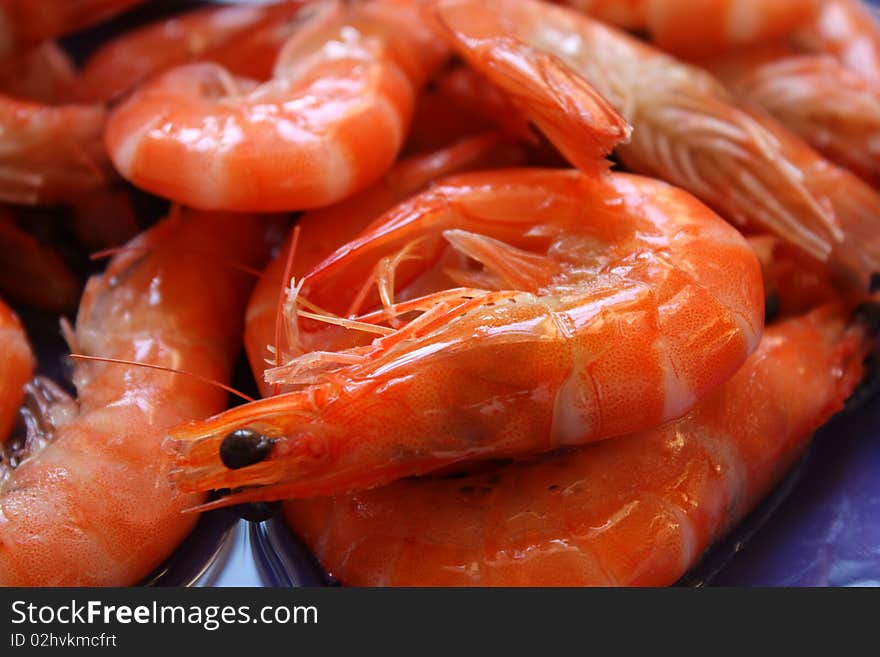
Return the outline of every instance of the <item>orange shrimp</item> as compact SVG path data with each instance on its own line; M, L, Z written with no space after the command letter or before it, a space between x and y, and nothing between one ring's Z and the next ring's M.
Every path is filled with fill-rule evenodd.
M783 37L810 23L817 14L817 0L557 0L601 20L625 29L646 31L659 47L685 57L703 56L750 44L765 42Z
M62 203L77 200L86 192L107 185L112 172L101 142L106 116L105 107L98 105L79 105L71 104L54 106L31 102L0 95L0 131L4 136L3 150L0 154L0 200L11 203L30 205Z
M70 226L79 244L90 253L122 245L134 237L139 231L139 224L130 197L126 190L111 186L99 189L84 196L73 204L70 210Z
M803 452L813 432L838 410L860 380L862 357L872 345L859 324L851 325L846 308L828 307L769 328L756 351L738 373L683 419L648 431L543 458L535 462L506 465L466 477L405 480L380 489L329 498L288 502L284 508L288 520L326 569L344 584L363 586L397 585L558 586L611 585L653 586L673 584L699 560L705 549L727 532L753 508Z
M198 503L200 497L177 494L168 480L168 462L159 446L166 430L175 423L217 412L226 406L226 393L196 378L226 379L239 348L242 310L252 280L231 264L259 265L267 254L266 223L253 218L179 211L136 240L112 261L104 275L90 280L80 306L75 333L68 338L81 354L174 368L196 376L108 362L80 362L73 373L79 400L42 400L51 407L40 424L55 429L48 435L29 436L22 453L17 453L0 475L0 585L132 585L148 574L174 549L192 527L198 516L180 512Z
M865 299L865 295L837 288L827 269L789 244L772 235L755 235L747 238L761 265L764 284L768 322L773 317L784 318L802 314L822 305L845 300L854 305Z
M405 0L374 0L342 7L334 2L325 3L284 46L277 62L273 79L262 85L232 77L222 66L205 63L180 67L143 86L111 114L105 135L107 150L120 173L139 187L191 206L210 209L271 211L312 208L333 203L372 184L391 166L404 139L419 87L445 55L445 48L420 19L416 6Z
M0 201L28 205L80 202L85 196L108 184L113 172L101 142L106 116L106 109L100 104L76 104L70 103L77 76L67 55L53 43L45 43L15 58L0 62L0 131L3 135L3 147L0 153Z
M9 135L8 175L14 189L6 200L30 204L62 202L72 207L72 228L80 244L93 251L122 244L137 233L138 225L126 193L110 185L112 172L100 141L105 111L99 105L63 106L70 102L79 83L78 76L68 55L53 42L47 42L0 66L0 92L6 96L5 103L14 110L18 100L28 100L35 104L18 106L23 118L30 114L34 117L33 126L28 129L34 142L29 146L14 147L16 135ZM59 312L74 308L79 295L79 286L60 258L51 250L17 229L5 213L0 213L0 251L8 256L0 268L0 291L25 303ZM55 123L69 119L91 126L72 130L66 144L53 133ZM17 129L14 122L5 127ZM55 152L56 143L63 147ZM79 173L70 175L69 168Z
M64 35L98 22L144 1L145 0L42 0L38 3L31 0L1 0L0 5L0 58L8 57L19 53L38 43Z
M247 487L217 503L317 495L372 486L468 460L524 455L627 433L679 416L734 372L757 343L764 315L759 265L744 239L731 227L688 194L658 181L626 175L588 175L576 171L520 169L462 175L445 181L395 208L311 271L302 282L301 295L327 312L345 316L361 305L358 283L376 281L378 310L349 321L315 313L310 317L381 334L372 344L338 351L307 353L266 372L267 383L300 384L301 390L241 406L210 420L173 430L170 444L178 452L176 481L183 491ZM243 463L220 456L247 448L260 443L259 459ZM414 310L423 314L405 323L403 317Z
M419 98L403 151L407 155L419 154L442 149L456 141L502 127L512 138L534 140L525 121L502 93L471 69L459 66L444 72L431 81L430 86Z
M135 29L103 45L91 55L85 63L77 86L79 97L87 101L102 101L117 98L153 75L179 65L197 60L218 62L238 75L264 80L271 76L273 64L280 48L295 28L286 22L294 19L305 3L301 0L270 5L213 7L197 9Z
M814 52L827 53L834 56L846 67L874 85L880 84L880 25L874 12L862 0L822 0L818 15L814 21L795 36L797 44Z
M112 170L101 143L106 111L101 105L69 104L77 83L77 76L71 60L55 43L47 42L15 58L0 62L0 129L4 136L4 147L0 156L0 199L12 203L30 205L63 203L75 206L91 203L92 197L111 198L113 193L104 188L112 178ZM63 267L55 254L49 255L54 271L46 273L34 287L42 286L48 278L58 273ZM50 253L45 247L12 254L19 267L38 250ZM11 240L9 223L1 228L7 248L11 241L27 242L27 238ZM67 275L62 285L75 290L69 283L71 276ZM57 291L58 285L49 284L49 288ZM74 304L79 294L75 291L72 300Z
M447 148L401 161L378 182L369 188L333 206L311 211L303 215L298 222L300 233L291 274L298 280L338 247L353 239L373 221L402 201L425 188L433 180L458 172L522 164L522 154L516 146L509 144L497 133L490 133L463 140ZM339 345L352 340L353 332L336 327L312 322L312 328L321 332L322 338L312 337L306 327L301 327L295 314L284 322L285 331L275 338L288 249L289 241L280 255L264 271L255 288L248 305L245 326L245 344L253 372L264 396L271 394L273 387L262 379L267 363L279 364L310 349L320 339L324 349L329 348L328 332L338 332Z
M657 50L574 11L535 0L439 0L436 10L451 42L470 63L504 89L575 165L582 166L571 152L578 144L572 128L551 132L541 123L549 117L558 123L583 122L583 110L559 93L558 79L578 73L587 78L635 127L632 142L617 147L624 164L640 173L661 177L694 193L729 219L754 230L772 231L833 268L843 282L868 290L871 275L880 269L880 233L874 228L880 212L880 195L849 172L830 163L766 115L749 113L736 106L727 90L705 71L682 63ZM543 56L543 80L525 86L521 81L520 62Z
M0 63L0 90L5 94L21 99L54 104L72 99L79 81L72 60L55 42L46 42L28 51L19 57Z
M772 47L742 53L703 63L729 87L737 98L759 105L830 160L853 171L872 185L880 184L880 89L842 66L837 60L826 55L797 54L786 48Z
M25 384L32 378L35 365L35 359L32 353L24 330L17 315L0 299L0 345L4 354L0 360L0 450L16 421L18 410L24 398ZM0 467L2 467L2 459L0 459Z
M76 307L81 287L80 282L62 258L50 247L44 245L35 237L18 226L8 208L0 208L0 291L0 295L14 302L33 306L46 311L61 313L73 311Z

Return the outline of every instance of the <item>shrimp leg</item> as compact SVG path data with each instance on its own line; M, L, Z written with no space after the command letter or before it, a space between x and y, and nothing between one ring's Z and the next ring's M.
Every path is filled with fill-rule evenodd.
M290 275L299 280L337 248L355 237L388 210L426 187L434 180L453 173L522 163L523 155L515 145L507 143L498 133L489 133L462 140L444 149L402 160L379 181L366 190L332 206L307 212L296 222L301 232ZM325 350L353 346L358 343L356 333L313 321L305 327L296 315L283 317L282 332L276 337L280 295L287 282L283 279L289 240L278 257L267 267L256 286L248 305L245 329L245 343L253 372L264 396L271 394L274 387L265 382L263 373L269 362L277 366L291 358L313 350L313 345ZM328 333L336 334L331 340Z

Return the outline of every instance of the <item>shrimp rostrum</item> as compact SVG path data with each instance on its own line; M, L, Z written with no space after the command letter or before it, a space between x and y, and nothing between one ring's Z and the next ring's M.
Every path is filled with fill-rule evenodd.
M351 348L304 354L266 372L267 382L299 385L293 392L241 406L210 420L175 429L170 443L178 452L176 481L182 490L240 489L216 504L309 496L370 487L469 460L521 456L645 429L681 415L733 373L756 346L764 317L759 265L742 236L689 194L658 181L623 174L593 175L573 171L520 169L464 175L446 180L388 212L365 233L327 258L293 288L290 307L311 320L351 327ZM370 342L356 339L361 330L378 336Z

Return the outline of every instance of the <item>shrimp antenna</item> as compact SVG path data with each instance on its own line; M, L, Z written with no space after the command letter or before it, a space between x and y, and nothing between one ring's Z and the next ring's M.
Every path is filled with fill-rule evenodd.
M283 311L287 283L290 279L295 255L298 245L301 228L298 224L293 227L291 241L291 245L286 257L285 266L282 277L282 285L279 294L278 303L276 311L274 339L275 353L275 366L280 368L281 362L281 334ZM275 384L274 389L274 394L280 394L280 384Z
M77 360L101 362L131 366L157 370L177 374L184 375L221 389L229 393L237 396L247 402L254 402L255 399L223 383L196 373L165 366L143 363L121 359L85 355L71 353L70 358Z
M301 230L301 226L295 225L292 232L291 245L288 251L282 276L282 287L279 293L278 304L276 310L274 341L276 354L276 366L280 366L280 352L281 334L284 302L286 294L286 286L291 277L292 268Z
M339 326L345 328L384 336L393 334L397 332L394 328L386 327L379 325L351 319L341 318L331 314L320 314L299 310L296 315L325 323Z
M215 255L209 253L191 249L170 249L166 247L162 251L170 253L201 256L212 259L212 261L258 278L262 277L263 273L259 270L231 260L225 259L217 259ZM150 252L155 250L155 247L145 246L120 246L93 252L89 257L91 261L95 261L112 257L119 254L137 252Z

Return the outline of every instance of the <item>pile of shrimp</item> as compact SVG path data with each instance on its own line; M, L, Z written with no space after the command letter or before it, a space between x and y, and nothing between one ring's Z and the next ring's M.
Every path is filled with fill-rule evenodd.
M879 317L874 295L880 258L880 24L859 0L296 0L262 4L201 6L121 32L75 65L56 40L137 8L138 0L45 1L1 0L0 10L0 378L0 585L132 585L142 581L178 547L202 511L234 505L250 520L280 513L329 574L346 585L561 586L673 585L750 512L804 453L814 432L867 385L865 362L874 350ZM42 375L14 307L53 313L70 348L75 394ZM68 223L66 231L102 263L82 290L75 269L36 226L48 205ZM261 397L228 409L229 376L243 342ZM167 217L150 225L133 210L134 195L169 201Z

